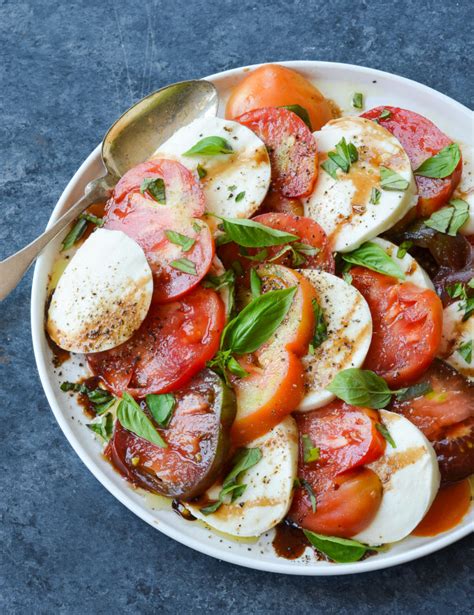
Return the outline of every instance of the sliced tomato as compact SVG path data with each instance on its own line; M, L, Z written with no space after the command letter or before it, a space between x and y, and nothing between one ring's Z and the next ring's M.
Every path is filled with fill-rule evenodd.
M120 396L124 390L136 398L142 398L149 393L162 393L176 390L202 369L217 351L221 333L225 324L225 308L219 296L212 290L199 287L178 301L162 305L153 303L148 314L141 326L131 339L116 348L87 356L89 365L94 375L98 376L113 393Z
M119 182L115 189L113 198L107 203L105 223L105 228L122 231L135 240L143 249L153 273L154 288L153 301L159 303L172 301L184 295L197 285L209 270L214 254L214 244L210 230L205 222L198 221L192 217L202 215L204 208L204 199L202 191L193 175L184 167L175 161L161 160L153 160L142 164L129 171ZM140 189L143 179L161 177L165 183L166 205L159 204L148 192L141 194ZM182 246L172 241L166 233L170 231L177 232L194 241L192 247L184 252Z
M264 107L277 107L289 105L298 105L306 109L309 115L313 130L318 130L333 117L331 104L315 86L299 73L289 68L276 64L265 64L247 74L233 90L226 107L226 118L234 119L246 112Z
M374 371L385 379L391 387L401 387L412 383L427 369L435 357L441 342L443 309L440 299L432 290L423 289L408 282L401 283L393 278L359 267L351 269L352 283L361 293L369 305L373 322L373 332L371 344L363 367Z
M312 191L318 175L318 162L316 142L311 132L304 122L297 115L286 109L280 108L267 107L248 112L238 117L236 121L250 128L265 144L269 153L272 169L272 179L274 187L286 197L291 198L308 196Z
M311 480L312 472L318 473L323 467L331 467L330 472L335 475L375 461L382 455L385 449L385 440L376 428L376 424L380 422L377 411L348 405L338 399L323 408L315 411L300 413L296 416L299 432L302 436L306 434L315 447L319 448L320 455L318 460L309 464L304 464L304 477ZM303 441L301 436L300 441L300 460L304 460Z
M156 428L168 446L162 448L128 431L117 421L113 436L106 449L105 454L121 474L134 484L154 492L170 497L189 499L199 495L214 482L228 453L230 441L229 437L230 427L235 414L235 401L233 395L216 374L206 369L197 375L183 388L174 394L175 404L172 417L167 428ZM146 403L142 402L142 409L149 415Z
M388 107L380 106L361 115L367 119L376 120L399 140L408 155L413 169L415 170L427 159L438 153L442 149L453 142L428 119L414 112L396 107ZM461 159L455 170L449 177L440 179L415 176L418 189L419 199L417 208L420 216L429 216L435 211L443 206L451 197L460 180L462 171L462 161ZM385 118L379 119L384 110L390 111L390 115Z
M433 392L405 401L393 401L390 409L404 415L418 427L433 444L437 454L443 482L454 482L474 473L474 385L455 370L441 360L435 360L430 367L420 378L419 382L429 382Z
M300 199L284 197L281 193L274 189L270 189L267 194L258 211L260 214L269 213L280 213L291 214L297 216L304 216L304 208Z
M344 537L348 538L355 535L367 527L374 518L380 506L383 491L380 479L373 471L367 468L359 468L337 476L330 480L324 474L309 483L316 497L316 507L313 511L310 495L304 485L299 486L295 491L293 501L288 515L290 519L305 529L326 535ZM301 471L301 465L298 476Z

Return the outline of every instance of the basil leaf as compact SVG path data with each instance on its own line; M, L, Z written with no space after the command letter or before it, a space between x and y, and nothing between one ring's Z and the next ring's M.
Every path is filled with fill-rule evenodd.
M227 187L227 190L231 192L235 191L237 189L237 185L232 185Z
M245 196L245 191L242 191L236 195L235 200L236 202L240 202Z
M474 311L474 297L469 297L471 298L466 298L463 303L459 306L461 308L460 309L464 310L464 314L462 320L464 323L471 316Z
M314 333L313 335L312 342L313 350L318 347L328 338L327 325L322 308L319 304L316 299L312 299L312 304L315 321Z
M108 413L104 416L102 416L100 422L90 423L86 426L92 431L101 437L104 441L108 442L112 436L114 419L112 413Z
M375 427L384 438L390 445L392 448L396 448L396 445L391 435L386 426L382 423L376 423Z
M355 92L352 99L352 106L357 109L362 109L363 107L363 94L359 92Z
M252 261L260 262L264 260L268 257L268 250L267 248L263 248L253 255L248 254L248 252L241 249L240 251L241 255L248 259Z
M348 263L355 265L359 265L380 273L399 279L405 279L405 276L397 263L377 244L370 242L366 242L358 248L352 251L341 255L343 260Z
M445 178L452 174L460 161L461 155L460 149L458 143L452 143L439 151L438 153L424 161L414 172L416 175L433 178Z
M307 434L303 434L302 437L303 451L303 455L304 463L310 463L318 460L320 456L320 449L314 446L314 444L311 439Z
M474 288L474 277L472 278L471 278L467 284L468 287L470 288Z
M176 403L175 400L174 395L169 393L165 394L150 394L145 397L146 404L156 422L160 425L160 427L166 428L171 420Z
M167 445L155 428L153 424L134 399L126 392L123 395L117 410L117 417L120 423L125 429L146 440L162 448L166 448Z
M465 298L467 297L465 288L463 284L464 283L459 282L455 283L455 284L447 286L446 289L447 294L452 298L462 297Z
M409 240L405 241L403 241L398 248L396 256L400 259L403 259L409 249L413 246L413 242Z
M311 544L319 551L327 556L336 563L349 563L359 561L371 547L369 547L359 542L354 540L317 534L308 530L303 530L305 535Z
M182 247L182 251L185 252L189 251L195 243L195 239L189 237L178 232L171 230L166 230L165 234L169 241L174 244Z
M386 190L395 191L405 191L409 186L409 182L397 173L386 167L382 166L380 168L381 185L382 189Z
M95 412L100 415L107 411L115 402L115 397L106 390L99 387L95 389L91 389L82 383L63 382L60 386L61 390L65 392L72 391L87 396L90 402L93 404Z
M300 253L306 256L313 256L317 255L320 251L320 249L316 247L314 247L308 244L300 242L293 242L292 246L296 252Z
M81 238L85 231L87 227L87 222L84 218L79 218L76 222L72 228L68 233L62 243L61 251L68 250Z
M317 504L316 497L314 491L312 487L305 479L301 478L299 480L300 486L304 488L308 495L311 504L312 512L315 513L316 511Z
M380 120L382 120L387 119L391 117L392 113L391 111L387 109L383 109L383 110L377 119Z
M249 375L248 372L243 369L237 360L230 355L228 359L225 363L225 368L234 375L240 378L244 378Z
M380 203L381 193L381 192L378 188L373 187L371 191L370 202L372 204L376 205Z
M472 360L473 350L473 342L474 341L470 340L460 345L457 349L457 351L467 364L471 364Z
M255 269L251 269L250 274L250 284L252 297L255 298L261 295L261 289L262 285L261 280L258 274Z
M235 275L234 270L230 269L225 271L222 275L216 276L211 274L207 274L202 284L205 288L212 288L217 291L225 287L226 286L230 287L234 285L235 281Z
M442 233L446 233L451 236L455 236L459 230L469 218L469 206L467 202L461 199L452 199L447 207L444 207L432 214L428 219L424 221L424 225L437 231Z
M205 507L201 508L200 507L200 512L205 515L207 515L211 514L215 512L219 509L223 502L221 500L217 500L217 501Z
M386 407L391 400L392 392L389 388L384 379L369 370L364 370L356 368L349 368L338 373L327 388L331 392L344 401L352 405L378 409Z
M260 247L266 247L285 244L292 241L299 240L298 236L275 229L249 219L231 218L221 218L224 230L226 236L239 245L247 248Z
M158 203L163 205L166 204L166 193L164 180L158 177L156 178L145 178L142 182L140 189L140 193L148 192Z
M183 154L183 156L191 157L194 156L213 156L221 154L230 154L234 152L231 146L224 138L217 136L209 136L211 137L206 137L200 140L192 147Z
M312 131L311 123L308 111L303 107L297 104L291 105L286 105L282 107L296 114L308 127Z
M221 338L221 349L228 349L237 354L244 354L254 352L272 336L283 320L291 307L291 305L297 288L293 287L280 290L270 291L254 299L232 320L226 325Z
M170 266L175 269L179 270L185 273L192 275L197 275L196 266L194 262L186 258L180 258L170 262Z
M207 175L207 170L200 164L198 164L196 169L198 174L199 179L202 179L206 177Z
M409 387L403 388L395 392L398 401L404 401L418 397L422 396L432 391L432 387L430 382L423 382L416 384Z
M339 167L334 161L329 158L321 164L321 168L329 174L333 179L338 180L337 172L339 168Z

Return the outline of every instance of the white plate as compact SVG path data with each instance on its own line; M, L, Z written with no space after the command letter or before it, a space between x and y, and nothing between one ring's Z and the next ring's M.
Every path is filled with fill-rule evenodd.
M70 360L57 370L52 367L52 356L46 341L43 326L47 281L62 238L58 237L44 252L37 262L33 278L31 315L34 352L42 384L52 410L63 432L78 455L93 474L113 495L138 516L170 537L198 551L229 562L260 570L301 575L333 575L365 572L400 564L434 552L467 535L473 528L472 510L462 523L452 530L433 538L420 538L410 537L395 545L388 551L356 563L339 565L316 561L308 548L302 558L292 561L276 557L272 547L272 531L253 544L234 541L212 532L198 522L190 522L183 519L170 509L164 509L158 500L130 487L101 456L101 446L84 424L85 420L81 408L68 396L60 391L59 384L66 379L74 381L86 373L79 356ZM393 105L407 108L427 116L455 140L461 140L471 133L472 123L470 111L459 103L425 86L410 80L383 72L358 66L324 62L296 61L281 63L299 71L311 80L329 97L334 99L344 113L354 113L350 105L353 92L363 92L366 110L378 105ZM81 195L87 183L102 173L99 145L84 162L69 183L54 209L49 224L55 220ZM246 67L227 71L208 77L217 87L224 103L230 90L250 68ZM221 103L220 115L224 107Z

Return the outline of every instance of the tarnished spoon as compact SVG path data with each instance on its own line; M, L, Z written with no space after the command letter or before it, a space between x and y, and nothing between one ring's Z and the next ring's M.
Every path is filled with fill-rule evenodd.
M136 103L113 124L104 137L101 154L107 174L91 182L86 187L84 196L71 206L50 228L21 250L0 262L0 300L4 299L18 284L26 271L45 246L84 211L92 203L107 198L111 189L126 171L150 157L162 143L178 129L199 117L216 115L218 106L218 96L214 85L209 82L201 80L192 80L173 84L156 91Z

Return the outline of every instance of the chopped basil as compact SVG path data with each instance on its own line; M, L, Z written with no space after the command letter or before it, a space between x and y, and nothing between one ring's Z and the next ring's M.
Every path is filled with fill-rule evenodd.
M142 182L140 189L140 193L148 192L158 203L163 205L166 204L166 194L165 183L162 178L157 177L155 178L145 178Z
M235 282L235 275L234 270L230 269L225 271L222 275L216 276L217 275L208 274L202 284L203 286L208 288L212 288L217 291L227 286L228 287L233 286Z
M347 284L351 284L353 279L351 273L350 275L349 271L343 271L342 274L342 278Z
M304 488L308 495L313 513L317 512L316 511L317 502L316 501L316 497L313 489L311 485L305 479L301 478L300 477L299 482L301 487Z
M405 241L403 241L398 248L396 258L403 259L407 253L408 250L413 246L413 242L409 240Z
M117 417L121 425L127 430L161 448L166 448L167 445L158 432L149 418L136 402L129 394L125 392L122 397L117 410Z
M333 179L338 180L337 172L339 168L339 166L334 162L330 159L328 159L322 163L321 166Z
M230 154L234 152L231 146L224 138L217 136L210 136L199 140L195 145L185 152L184 151L183 156L191 157L194 156L213 156L221 154Z
M358 248L350 252L341 254L342 259L347 263L355 265L359 265L380 273L399 279L405 279L405 275L396 262L378 245L370 241L364 243Z
M63 382L60 387L62 391L66 392L70 391L86 395L93 406L96 413L100 415L106 412L115 402L116 398L106 390L99 387L92 389L81 383Z
M308 111L303 107L297 104L287 105L282 107L296 114L308 127L312 131L311 123Z
M445 288L448 295L452 298L458 298L460 301L459 306L459 310L464 311L463 319L461 320L465 321L469 318L474 311L474 297L470 297L468 296L466 287L470 288L474 288L474 278L471 278L469 282L465 284L458 282Z
M318 460L320 456L320 450L317 446L316 448L309 435L303 433L302 437L303 451L303 455L304 463L310 463Z
M207 175L207 170L200 164L198 164L196 169L200 180L206 177Z
M108 442L112 436L114 419L112 413L107 413L106 415L102 416L99 422L96 422L87 424L87 427L92 431L101 437L104 441Z
M187 236L175 231L171 230L165 231L166 236L171 243L181 246L183 252L187 252L192 248L195 243L195 239Z
M194 221L193 220L192 226L193 230L197 233L199 233L202 229L202 228L198 222Z
M171 420L176 403L173 394L168 393L166 394L150 394L145 397L146 404L153 417L160 427L166 428Z
M473 348L473 342L474 341L470 340L460 345L457 349L457 351L461 356L467 364L471 364L472 360Z
M373 187L371 191L370 202L372 204L376 205L380 203L381 193L381 192L378 188Z
M185 273L192 275L197 275L197 272L195 263L186 258L180 258L170 262L170 266L175 269L179 270Z
M375 427L376 427L377 430L384 438L390 445L392 448L396 448L396 445L389 431L386 426L382 423L376 423Z
M377 119L377 121L378 121L390 118L392 114L392 112L388 109L383 109L383 111L382 111Z
M251 269L250 274L250 284L252 297L255 298L261 295L261 291L262 285L261 280L256 270L255 269Z
M414 171L415 175L433 178L445 178L452 174L457 166L461 158L461 154L459 146L457 143L452 143L442 149L436 154L426 160Z
M312 338L311 342L313 349L313 353L315 348L319 347L328 337L327 325L322 308L319 304L316 299L312 299L312 305L315 322L313 338Z
M469 204L465 201L461 199L452 199L447 206L442 208L431 215L430 218L424 221L424 225L439 232L447 234L451 236L455 236L459 230L469 218Z
M308 530L303 530L305 535L311 544L319 551L336 563L349 563L359 561L365 554L369 550L377 550L376 548L365 545L355 540L317 534Z
M352 106L357 109L362 109L363 107L363 94L359 92L355 92L352 99Z
M232 192L236 190L237 189L237 185L230 185L232 186L228 186L227 189L230 192Z
M240 202L245 196L245 191L242 191L236 195L235 200L236 202Z
M240 364L234 357L230 356L226 362L226 369L231 373L239 378L244 378L249 375L248 373Z
M381 185L382 189L392 191L405 191L409 186L409 182L397 173L387 167L381 166L380 169Z
M250 255L247 251L242 248L241 247L240 254L251 261L260 262L264 260L268 257L268 250L267 248L263 248L253 255Z
M329 159L341 169L344 173L348 173L349 170L352 163L358 161L358 153L356 147L351 143L347 143L344 136L336 146L336 150L328 152Z
M292 241L299 240L298 236L275 229L249 219L231 218L221 218L223 229L227 238L241 246L249 248L256 247L267 247L277 245L281 245Z

